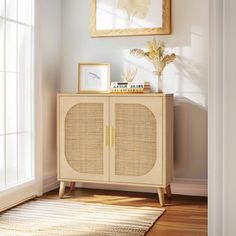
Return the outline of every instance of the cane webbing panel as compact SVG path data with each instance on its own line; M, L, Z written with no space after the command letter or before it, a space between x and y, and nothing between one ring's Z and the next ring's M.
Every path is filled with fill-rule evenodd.
M141 176L147 174L153 167L156 161L156 120L152 112L145 106L138 104L115 104L115 131L116 129L115 138L115 175L132 176Z
M74 106L69 110L66 116L65 123L65 155L68 162L71 167L76 171L80 173L97 174L103 174L103 103L82 103Z

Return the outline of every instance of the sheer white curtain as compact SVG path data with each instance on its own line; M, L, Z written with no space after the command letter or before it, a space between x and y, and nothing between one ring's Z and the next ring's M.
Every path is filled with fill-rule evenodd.
M34 94L34 27L34 0L0 0L0 193L12 188L34 180L34 170L35 160L34 155Z

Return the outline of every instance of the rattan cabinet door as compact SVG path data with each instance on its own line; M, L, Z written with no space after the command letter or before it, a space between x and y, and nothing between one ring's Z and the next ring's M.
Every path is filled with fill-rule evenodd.
M162 97L140 97L114 97L110 98L110 123L111 129L110 136L111 140L110 155L110 181L114 182L138 184L162 185L162 175L163 171L162 166L163 161L162 154Z
M59 180L91 180L108 181L108 148L106 138L108 123L108 97L94 97L72 96L58 96L58 132L59 136L58 145L58 176Z

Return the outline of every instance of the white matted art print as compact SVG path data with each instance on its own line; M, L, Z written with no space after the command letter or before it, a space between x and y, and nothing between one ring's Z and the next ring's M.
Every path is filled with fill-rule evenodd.
M170 34L170 21L171 7L170 9L171 0L91 0L91 36L97 37L135 35L142 35L165 34Z
M93 92L97 93L102 92L109 92L110 84L110 64L104 63L100 64L92 63L82 63L78 64L78 92L88 92L93 93Z

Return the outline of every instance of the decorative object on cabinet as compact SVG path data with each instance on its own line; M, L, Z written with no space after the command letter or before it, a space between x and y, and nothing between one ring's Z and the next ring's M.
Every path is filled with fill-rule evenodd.
M146 52L141 49L132 49L129 54L136 56L145 58L152 63L155 69L154 74L157 78L157 85L156 92L162 93L163 91L163 71L166 65L174 61L176 57L175 53L169 54L165 53L165 46L164 42L159 41L157 44L155 37L152 41L148 42L148 45L149 51Z
M112 82L111 85L110 92L113 93L149 93L151 92L150 83L148 82Z
M91 36L94 37L126 36L145 35L162 35L171 33L171 0L117 0L91 0Z
M137 73L138 68L137 70L137 68L133 69L129 68L125 70L124 70L121 76L121 78L122 78L124 82L133 82L135 77Z
M164 189L170 194L170 185L172 180L173 164L173 94L158 94L150 93L137 95L133 94L126 95L120 94L58 94L57 100L58 136L58 179L60 183L59 197L62 198L65 190L65 186L67 182L85 182L156 187L159 195L160 204L164 206Z
M99 63L101 64L95 63L81 63L79 64L78 65L78 92L91 93L109 92L110 84L110 64L104 63Z

